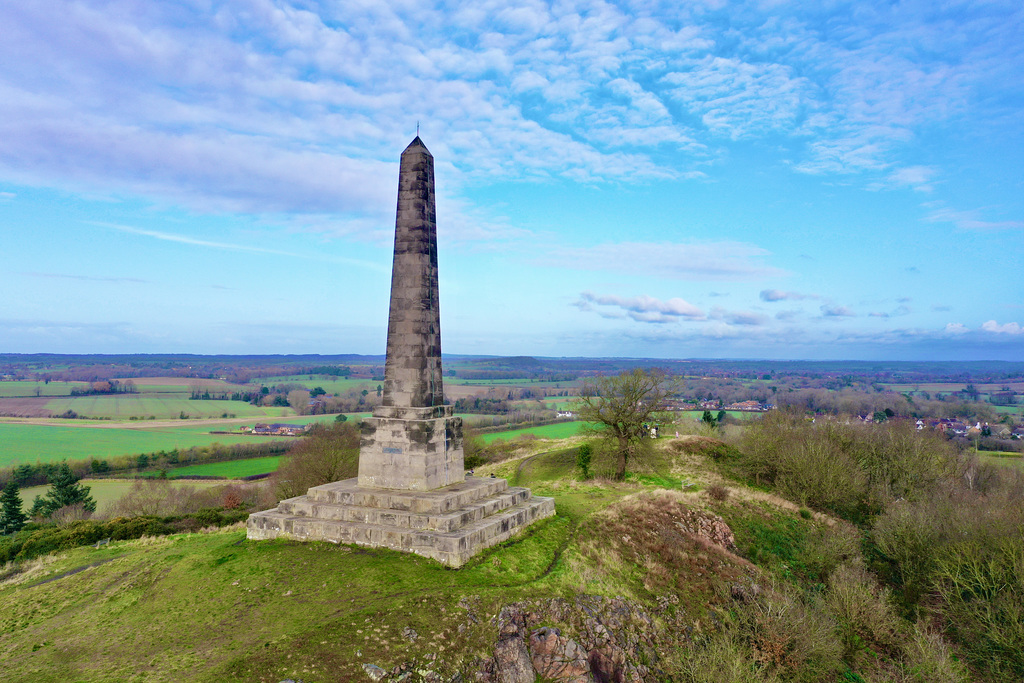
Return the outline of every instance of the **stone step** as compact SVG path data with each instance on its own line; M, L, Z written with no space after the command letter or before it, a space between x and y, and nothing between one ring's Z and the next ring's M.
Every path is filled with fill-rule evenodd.
M393 526L411 529L426 529L446 532L453 531L510 507L523 503L532 495L527 488L511 487L499 494L478 500L452 512L442 513L422 513L373 507L319 502L306 496L280 501L278 511L289 516L336 520Z
M508 488L507 480L498 478L466 477L465 481L430 491L419 491L360 487L356 478L344 480L310 488L307 495L310 499L320 503L395 510L427 514L440 514L453 512L481 499L496 495Z
M289 515L276 509L257 513L250 516L248 524L248 538L259 540L280 537L288 537L306 540L319 540L376 547L384 547L405 552L412 552L438 561L453 567L461 566L478 550L505 541L520 529L537 520L554 514L554 498L531 497L525 501L487 517L474 521L459 529L447 532L407 528L369 523Z

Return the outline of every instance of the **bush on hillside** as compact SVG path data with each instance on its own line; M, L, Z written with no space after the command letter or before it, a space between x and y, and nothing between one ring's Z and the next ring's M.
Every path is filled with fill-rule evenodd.
M986 538L984 534L952 543L937 557L934 584L941 599L940 611L951 634L960 642L968 660L991 681L1024 681L1024 533L1019 526L1016 530L1000 537Z
M274 490L279 500L304 495L310 487L354 477L358 474L358 463L360 436L356 427L350 422L335 423L315 425L282 463L272 478Z
M929 432L917 432L909 422L889 422L882 425L843 424L835 421L813 423L798 414L785 411L772 411L751 426L744 437L737 465L740 472L757 483L772 485L789 498L821 510L827 510L853 521L862 521L882 511L895 500L925 498L933 489L956 478L962 464L956 449L940 437Z
M108 521L84 520L75 521L63 526L49 525L42 527L33 525L15 534L0 538L0 563L26 560L62 550L93 544L106 538L113 541L135 539L144 536L158 536L216 526L225 526L245 520L249 513L244 510L221 510L207 508L190 515L169 517L141 516L127 518L119 517Z

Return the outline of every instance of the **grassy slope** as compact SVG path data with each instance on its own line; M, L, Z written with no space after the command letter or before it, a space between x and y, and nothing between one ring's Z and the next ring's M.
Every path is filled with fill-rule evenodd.
M475 657L490 657L498 633L492 619L504 604L528 599L589 594L635 598L655 610L658 595L677 594L692 626L707 622L707 603L723 591L729 568L688 570L686 566L663 566L651 549L624 547L642 525L632 521L627 531L609 535L620 500L669 481L716 482L703 459L661 451L637 466L639 476L623 484L575 481L573 442L529 442L529 457L480 468L477 474L505 476L515 484L531 486L536 494L556 496L557 516L539 523L505 545L485 551L457 572L427 560L390 551L316 543L246 541L242 530L112 543L109 547L72 550L0 586L0 659L17 680L270 681L299 678L308 682L367 680L361 664L372 663L388 669L413 659L419 669L436 668L446 681L460 668L469 675ZM688 562L703 562L699 547L683 554ZM420 635L414 643L400 635L408 626ZM776 513L803 525L794 511L780 510ZM700 507L702 494L688 493L685 499ZM737 498L734 508L745 515L747 503ZM472 605L475 623L460 603ZM718 507L728 519L730 505Z
M582 422L565 422L546 425L505 431L480 435L481 440L485 443L490 443L496 439L512 439L524 435L532 435L541 438L565 438L576 435L583 424Z

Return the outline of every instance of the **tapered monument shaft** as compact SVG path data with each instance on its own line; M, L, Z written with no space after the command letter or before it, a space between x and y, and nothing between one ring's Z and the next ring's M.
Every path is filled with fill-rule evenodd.
M431 490L465 480L461 418L453 417L451 405L444 405L442 376L433 157L417 135L401 155L385 376L382 404L375 409L372 417L363 421L358 480L360 486L394 489Z
M417 135L401 155L390 306L389 315L383 405L398 407L430 407L443 404L438 283L438 274L433 157Z

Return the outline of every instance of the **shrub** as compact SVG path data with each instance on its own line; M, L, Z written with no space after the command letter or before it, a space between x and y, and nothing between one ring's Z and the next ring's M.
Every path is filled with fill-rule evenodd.
M937 558L935 583L942 602L941 611L951 632L961 644L968 659L992 681L1019 681L1024 679L1024 533L1018 530L1016 534L994 539L986 539L980 536L953 544Z
M927 497L930 491L953 480L960 467L956 450L939 436L926 432L919 433L907 422L888 422L883 425L847 425L832 421L812 423L789 411L772 411L749 428L742 443L742 454L737 463L740 473L760 483L772 485L786 496L812 507L831 511L851 521L864 522L895 500L915 500Z
M358 472L358 462L360 437L356 428L349 422L314 426L300 444L293 449L290 456L284 460L272 478L275 491L280 499L289 498L305 494L310 487L316 486L356 476Z
M865 496L868 482L850 455L844 452L841 446L830 439L827 433L813 430L805 441L791 445L777 467L776 485L785 497L802 502L809 507L834 511L847 518L857 517L857 507Z
M730 490L726 487L720 484L713 484L706 489L709 496L714 500L720 502L727 500L730 494Z
M111 515L119 517L150 516L166 516L181 515L193 512L203 507L203 497L199 490L192 486L184 485L157 478L140 478L134 480L130 489L117 501L111 506Z
M832 680L843 667L841 657L842 649L834 621L818 602L802 600L784 593L767 592L738 612L741 625L753 649L753 658L761 666L787 680L806 681Z
M947 501L937 498L925 504L902 503L894 505L876 520L871 537L880 558L887 565L881 568L885 579L901 590L901 597L905 609L912 611L930 584L933 575L936 556L942 543L949 534L951 510Z
M54 511L50 517L58 526L65 526L73 522L88 519L92 515L91 511L87 510L83 503L80 502L64 506Z
M919 624L914 627L913 632L903 645L903 657L900 668L901 680L906 683L967 683L970 679L966 667L953 656L948 645L939 634L928 630Z
M859 564L848 563L840 566L829 579L825 602L837 625L845 657L850 661L865 647L873 653L879 650L890 651L895 646L901 623L888 600L888 592L877 585L875 579Z
M837 521L834 526L820 525L812 526L807 532L797 550L794 557L795 566L803 568L807 577L814 582L823 584L840 565L860 560L860 534L854 526Z
M754 660L751 648L734 633L734 628L723 633L712 636L695 643L683 653L673 680L680 680L686 683L775 683L780 680L773 672L759 667Z
M589 444L585 443L579 446L577 450L576 461L576 465L579 469L584 480L591 479L590 467L592 458L592 448Z
M486 451L486 446L475 430L464 425L463 432L463 443L464 465L466 469L474 469L488 462Z

